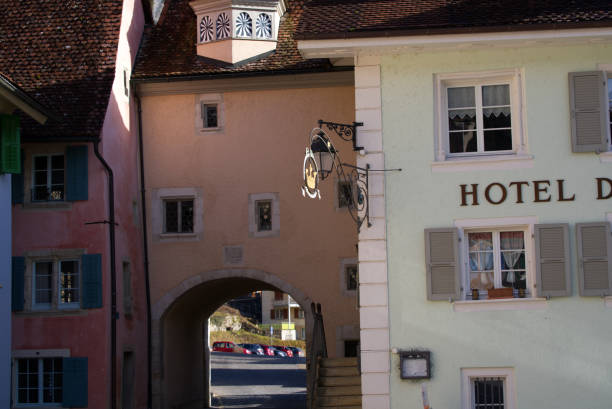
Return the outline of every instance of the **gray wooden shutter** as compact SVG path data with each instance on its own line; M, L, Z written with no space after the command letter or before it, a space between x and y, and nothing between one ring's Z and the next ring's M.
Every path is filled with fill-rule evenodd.
M12 271L11 294L11 303L12 311L23 311L24 307L24 286L25 264L25 257L12 257Z
M83 408L88 406L88 358L84 357L72 357L70 358L63 358L63 394L62 407L75 408Z
M82 304L82 308L102 308L102 278L101 267L102 263L101 254L86 254L81 257L82 286L83 290Z
M571 296L569 249L568 224L539 224L534 226L535 234L536 288L536 294L541 297L558 296Z
M579 291L581 296L603 296L612 294L612 241L609 224L605 222L600 223L580 223L576 224L578 263Z
M70 201L87 200L88 198L88 147L85 145L79 145L77 146L68 146L66 150L66 200Z
M460 299L460 271L458 237L458 232L456 228L449 228L447 229L425 229L425 236L426 264L427 286L427 300L456 300Z
M608 150L607 128L608 124L606 74L600 71L580 72L569 73L570 104L571 114L572 148L573 152L602 152Z

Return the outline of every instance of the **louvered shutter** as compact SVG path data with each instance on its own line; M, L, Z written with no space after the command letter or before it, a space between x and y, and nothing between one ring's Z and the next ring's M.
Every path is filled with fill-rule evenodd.
M612 241L609 224L604 222L602 223L582 223L576 224L579 287L580 295L585 296L600 296L612 294Z
M83 408L88 406L88 358L84 357L72 357L70 358L63 358L63 394L62 407L75 408Z
M25 264L25 257L12 257L12 271L11 294L11 301L12 311L22 311L24 308L24 286Z
M275 311L276 310L272 309L270 311L270 319L275 319Z
M571 295L568 228L568 224L542 224L534 226L535 234L536 288L536 294L541 297L558 296L567 296Z
M12 204L22 204L24 200L24 177L23 166L20 173L13 173L11 176L11 198ZM20 154L22 165L24 162L24 153L22 150Z
M81 257L81 266L83 286L82 308L102 308L102 259L100 254L86 254Z
M581 72L569 73L572 143L572 152L600 152L607 151L609 146L607 135L608 120L606 83L607 79L604 72L593 71L591 72Z
M294 318L297 318L295 319L299 318L299 309L295 308L297 309L292 310L294 311Z
M283 319L288 319L288 310L285 308L282 309L283 315Z
M0 115L0 132L1 136L0 155L0 172L4 173L21 174L20 138L20 121L19 117L12 115Z
M77 146L69 146L66 150L66 200L71 201L88 200L88 147L84 145L79 145Z
M425 236L426 263L427 285L427 298L430 300L447 300L452 299L457 301L460 297L460 272L459 257L458 232L456 228L450 228L448 229L425 229Z

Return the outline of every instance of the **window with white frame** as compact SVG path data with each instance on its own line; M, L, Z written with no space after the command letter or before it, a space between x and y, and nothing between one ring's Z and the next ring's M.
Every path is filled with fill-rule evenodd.
M464 408L475 409L515 409L514 384L513 368L465 368L461 370Z
M256 193L254 194L249 194L248 199L249 233L250 237L272 237L280 235L280 214L279 193Z
M32 262L32 308L37 309L68 308L79 308L80 304L80 277L79 264L78 260L40 260Z
M212 128L218 128L218 108L217 104L206 103L202 103L201 110L202 119L203 123L203 128L207 129Z
M472 157L523 153L525 148L522 126L522 94L519 70L507 70L482 73L458 74L440 74L436 76L437 98L437 160L445 160L451 158Z
M49 405L56 406L60 406L63 400L63 389L62 384L63 366L63 358L57 358L26 358L16 359L16 368L15 397L17 406Z
M32 159L32 201L63 201L65 192L65 156L62 154L55 154L51 155L35 155Z
M196 95L195 100L195 130L196 134L221 132L223 130L224 122L223 94L217 93L213 94L204 94Z
M508 230L503 228L492 230L469 230L464 233L467 239L467 277L470 291L466 298L478 299L483 298L500 298L519 297L523 298L527 296L527 271L525 237L525 230Z
M185 198L183 199L166 199L163 201L164 207L164 233L193 233L194 229L194 198Z

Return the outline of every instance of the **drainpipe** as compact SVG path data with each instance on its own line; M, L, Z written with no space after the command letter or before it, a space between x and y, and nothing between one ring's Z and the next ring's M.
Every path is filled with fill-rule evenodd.
M108 180L108 194L109 220L106 222L109 224L110 258L111 286L111 378L111 408L116 409L116 396L117 398L116 381L117 377L116 372L116 322L118 315L116 301L116 277L115 230L114 193L114 179L112 170L108 164L101 155L99 151L99 146L100 140L98 139L93 142L94 152L96 156L107 172Z
M147 408L152 409L152 349L151 320L151 308L150 291L149 266L147 224L145 179L143 149L142 120L142 115L141 100L139 95L135 92L135 97L137 101L138 123L139 151L141 188L142 218L143 240L144 264L147 312L147 359L148 361Z

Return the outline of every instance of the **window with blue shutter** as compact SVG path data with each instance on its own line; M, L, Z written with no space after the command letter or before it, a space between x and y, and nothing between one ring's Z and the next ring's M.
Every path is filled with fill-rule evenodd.
M11 285L12 291L12 311L22 311L24 308L24 286L25 264L25 257L12 257L12 281Z
M11 176L12 179L11 184L11 196L12 204L22 204L24 200L24 175L23 168L21 168L21 172L17 173L13 173ZM21 163L24 163L24 153L22 150L20 154L21 159Z
M62 407L75 408L83 408L88 406L88 358L84 357L63 358L63 396Z
M81 257L81 266L83 287L82 308L102 308L102 259L101 254L86 254Z
M88 200L88 147L85 145L79 145L77 146L69 146L66 150L66 200L71 201Z
M0 148L0 172L7 173L17 174L21 173L20 137L20 122L19 117L12 115L0 115L0 131L1 135Z

